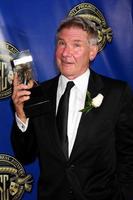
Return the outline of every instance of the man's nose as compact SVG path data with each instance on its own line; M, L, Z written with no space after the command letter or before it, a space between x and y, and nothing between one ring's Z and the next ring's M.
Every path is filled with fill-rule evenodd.
M70 56L72 52L72 51L71 47L67 46L63 49L62 55L65 56Z

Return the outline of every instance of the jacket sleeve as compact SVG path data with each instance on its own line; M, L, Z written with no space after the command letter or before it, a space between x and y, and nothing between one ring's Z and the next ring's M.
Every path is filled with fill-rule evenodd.
M27 130L24 132L23 132L19 129L15 120L14 121L14 122L11 135L11 141L14 153L16 158L23 164L28 164L32 162L36 159L37 153L37 149L36 138L34 133L32 124L31 120L29 120L29 124Z
M117 160L117 170L118 178L120 183L120 187L122 194L126 200L133 200L133 96L132 92L128 86L126 86L123 91L121 96L120 105L120 112L119 112L117 128L116 134L116 140Z

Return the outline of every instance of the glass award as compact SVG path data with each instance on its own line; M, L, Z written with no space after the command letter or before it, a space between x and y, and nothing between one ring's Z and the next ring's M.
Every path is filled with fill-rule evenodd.
M13 64L14 72L18 72L17 73L19 79L20 85L21 83L25 84L28 84L29 81L32 80L36 83L35 76L35 71L33 69L33 58L29 50L23 50L25 51L21 51L16 54L15 55L13 61L12 60Z

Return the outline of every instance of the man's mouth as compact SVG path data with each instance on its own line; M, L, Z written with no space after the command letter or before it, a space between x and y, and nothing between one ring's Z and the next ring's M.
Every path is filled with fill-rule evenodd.
M70 61L68 61L62 60L62 64L66 65L70 65L74 63Z

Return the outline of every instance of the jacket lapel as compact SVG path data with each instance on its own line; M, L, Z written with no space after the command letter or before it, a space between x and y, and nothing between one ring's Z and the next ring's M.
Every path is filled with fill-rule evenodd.
M90 69L90 77L88 85L88 91L90 91L92 98L96 96L97 94L102 93L103 93L103 89L104 85L100 75L99 75Z
M78 154L78 152L82 151L82 147L84 147L84 141L86 141L86 137L88 137L84 134L84 130L86 126L86 123L91 123L89 124L93 123L93 118L94 120L95 114L93 113L93 109L87 113L82 113L82 114L78 129L77 134L73 148L71 155L70 159L71 158L72 160L73 156L74 156ZM103 82L100 75L96 74L95 72L90 69L90 76L88 86L88 90L91 94L92 99L93 98L99 94L100 93L104 95L104 93L103 86L104 88Z

